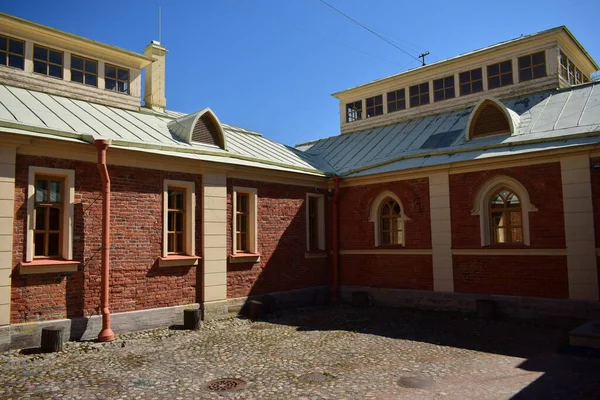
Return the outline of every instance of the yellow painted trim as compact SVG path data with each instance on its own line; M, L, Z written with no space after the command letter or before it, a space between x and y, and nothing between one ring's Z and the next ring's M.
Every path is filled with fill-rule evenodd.
M432 249L366 249L364 250L340 250L340 255L432 255Z
M470 255L493 256L567 256L567 249L487 249L481 248L483 249L460 249L452 250L452 255Z
M46 265L43 265L26 267L20 264L19 268L19 272L21 275L34 274L47 273L70 272L76 272L80 263L76 261L70 264L58 264L54 265L50 263Z

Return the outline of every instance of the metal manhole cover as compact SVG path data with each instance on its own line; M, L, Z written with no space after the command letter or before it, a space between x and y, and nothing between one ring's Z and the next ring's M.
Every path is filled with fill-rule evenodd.
M308 373L310 374L306 374L299 377L299 381L303 383L321 383L326 381L330 379L330 376L327 375L322 373Z
M404 377L398 380L398 384L402 387L407 388L416 388L420 389L428 387L433 385L434 381L430 378L418 377Z
M231 392L240 390L244 388L246 383L240 379L230 378L225 378L223 379L219 379L211 381L205 384L203 388L208 391L217 392Z

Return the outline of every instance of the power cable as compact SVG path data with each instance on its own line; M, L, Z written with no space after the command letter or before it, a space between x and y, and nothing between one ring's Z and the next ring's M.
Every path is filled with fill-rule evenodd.
M366 26L348 15L336 8L330 4L323 0L319 0L319 1L332 9L343 16L379 38L401 51L410 57L415 59L417 61L422 62L418 58L409 53L381 35Z

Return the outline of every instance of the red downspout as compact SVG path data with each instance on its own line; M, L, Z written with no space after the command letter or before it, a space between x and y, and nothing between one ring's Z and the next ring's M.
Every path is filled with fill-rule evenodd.
M109 265L110 233L110 193L111 195L110 181L106 161L106 153L110 143L109 140L97 139L95 143L98 153L98 167L102 181L102 234L101 273L101 301L102 323L102 329L98 336L98 341L106 342L114 340L115 335L110 326L109 293L109 276L110 272Z
M331 296L331 301L335 303L338 301L339 281L339 209L339 186L341 178L338 176L333 177L334 185L333 203L332 218L332 234L333 260L332 273Z

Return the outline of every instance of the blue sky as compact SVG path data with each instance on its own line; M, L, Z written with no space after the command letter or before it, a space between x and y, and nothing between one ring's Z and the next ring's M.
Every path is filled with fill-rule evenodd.
M162 7L162 43L169 51L167 58L167 108L187 113L210 106L221 121L257 131L270 138L289 145L339 134L338 101L329 94L418 66L417 61L336 13L318 0L276 0L122 1L113 4L76 1L47 2L38 0L2 2L1 11L86 37L134 51L141 51L150 40L158 38L158 7ZM447 1L425 1L403 2L396 0L326 0L332 5L389 39L414 56L427 50L432 53L426 60L432 62L509 39L565 24L595 59L600 63L600 44L597 27L600 4L597 0L570 1L534 0L513 2Z

